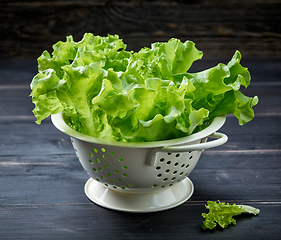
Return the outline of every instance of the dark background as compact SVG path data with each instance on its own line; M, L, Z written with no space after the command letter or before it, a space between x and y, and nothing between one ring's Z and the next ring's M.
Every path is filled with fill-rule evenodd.
M146 0L118 1L79 0L41 1L24 0L20 1L12 0L1 0L0 7L0 58L36 58L45 50L52 51L51 46L59 40L65 41L66 35L73 35L75 41L79 41L85 32L91 32L96 35L118 34L127 44L127 50L138 50L145 46L149 47L152 42L165 41L174 37L181 39L182 41L191 40L195 42L198 49L204 52L204 58L215 57L223 57L230 58L237 48L244 58L275 58L281 56L281 0L230 0L226 1L216 0L198 0L186 1L182 0L150 1Z

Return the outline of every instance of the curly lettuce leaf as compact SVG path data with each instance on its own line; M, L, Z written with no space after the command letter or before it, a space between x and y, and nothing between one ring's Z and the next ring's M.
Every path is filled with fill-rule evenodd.
M31 85L31 91L32 100L35 105L33 112L37 119L38 125L44 119L50 115L63 111L71 120L70 125L77 130L88 135L96 135L101 128L96 128L98 124L94 124L94 119L99 122L98 115L93 116L93 107L91 103L93 97L97 95L100 91L104 77L109 77L112 81L114 85L118 85L118 78L116 81L115 72L112 74L112 68L120 69L124 69L125 64L122 65L124 55L122 50L124 50L126 46L117 35L105 37L94 36L93 34L85 34L83 39L79 42L74 42L71 36L67 37L67 42L59 42L54 45L52 56L46 51L38 58L38 69L39 73L33 78ZM127 57L131 54L127 52ZM109 70L105 70L106 65Z
M174 74L186 72L191 66L193 62L197 60L202 58L203 53L196 48L194 43L190 41L187 41L183 43L178 39L173 38L166 42L158 42L151 45L151 48L143 48L138 52L134 53L131 57L128 64L126 73L134 76L137 78L139 83L144 83L145 79L150 78L154 78L167 79L172 80L172 75Z
M155 141L164 140L186 136L204 128L216 116L233 113L238 119L241 125L249 121L254 117L253 107L258 101L257 97L251 98L244 95L239 90L241 86L247 87L250 82L250 75L247 69L240 65L241 54L237 51L227 65L222 64L198 73L187 73L193 62L202 58L203 53L196 48L194 43L190 41L181 42L177 39L171 39L167 42L159 42L152 44L150 48L142 48L139 52L126 51L126 45L118 35L109 35L105 37L95 36L90 33L86 33L81 41L75 42L71 36L67 37L65 42L60 41L53 46L54 51L50 54L45 50L38 59L38 73L33 79L31 85L31 91L32 100L35 105L33 112L37 119L38 124L50 115L63 111L70 126L81 133L108 140L125 141Z
M59 113L64 109L62 104L57 96L57 89L64 83L58 77L53 69L47 69L36 75L33 79L31 85L32 93L29 95L32 96L32 100L35 105L33 112L37 119L36 123L38 124L42 123L40 122L49 116L49 115Z
M240 125L242 125L252 120L254 116L253 108L258 102L258 97L251 98L244 95L240 92L240 87L243 86L247 88L250 83L250 74L247 68L242 67L240 63L241 55L239 51L236 51L230 62L226 65L221 63L214 67L197 73L190 73L178 74L174 76L174 80L177 81L183 76L187 76L196 88L194 92L195 98L192 104L195 109L205 108L209 111L208 119L212 119L217 116L234 113L238 120Z
M209 211L208 213L202 213L203 218L205 218L205 220L203 223L202 227L204 230L209 229L214 229L218 225L223 228L225 228L232 224L236 226L236 221L233 217L241 214L245 212L248 213L256 215L260 212L260 210L256 208L250 206L244 205L228 204L230 203L220 202L219 199L216 203L216 201L207 201L206 209L210 210Z

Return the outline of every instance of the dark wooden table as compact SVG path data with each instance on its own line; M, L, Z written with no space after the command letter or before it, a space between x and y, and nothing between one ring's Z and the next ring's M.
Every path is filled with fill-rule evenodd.
M237 120L232 116L228 116L225 124L220 131L228 135L229 141L222 146L204 151L196 167L189 177L195 185L195 191L191 199L180 206L163 212L139 214L119 212L105 209L90 202L84 193L84 185L88 178L76 157L68 137L57 130L48 118L39 126L34 123L35 119L32 114L33 105L29 96L29 83L38 70L36 60L0 60L0 221L0 239L144 239L263 239L281 239L281 124L281 59L243 59L242 65L249 67L252 77L252 83L245 93L250 96L259 95L260 102L255 108L256 118L245 126L239 126ZM237 218L237 225L223 230L203 231L201 227L203 219L201 213L207 211L204 206L208 200L218 200L232 203L253 205L261 210L258 216L243 215ZM218 59L207 59L196 63L192 70L202 70L218 63Z

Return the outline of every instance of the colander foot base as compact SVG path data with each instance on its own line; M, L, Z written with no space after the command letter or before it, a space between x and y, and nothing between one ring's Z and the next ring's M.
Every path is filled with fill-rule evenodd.
M132 193L117 191L109 189L106 186L91 178L85 183L85 193L88 198L93 202L100 206L110 209L119 211L130 212L154 212L161 211L173 208L182 204L190 198L194 192L194 188L193 184L189 178L186 178L180 182L170 187L160 191L147 193Z

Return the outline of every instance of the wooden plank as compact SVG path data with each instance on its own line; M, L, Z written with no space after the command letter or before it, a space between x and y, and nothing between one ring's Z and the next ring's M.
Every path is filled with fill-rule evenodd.
M31 98L28 97L31 91L29 85L33 77L37 71L34 65L34 60L24 62L20 61L8 61L9 65L5 64L0 69L1 74L0 79L0 109L4 109L0 113L1 116L32 116L31 110L35 107L31 102ZM280 105L279 94L281 86L279 79L280 79L281 71L278 67L280 65L280 61L270 61L263 65L260 61L246 61L245 65L252 69L252 82L246 91L242 87L242 91L245 95L252 96L258 95L260 99L259 104L254 108L257 115L268 114L274 115L280 113ZM197 65L192 69L195 71L199 71L212 66L215 62L214 60L210 61L202 60L202 64ZM277 71L272 71L272 69L277 69Z
M50 119L46 120L45 124L39 125L35 124L33 121L21 119L16 119L20 122L16 124L14 122L8 119L8 120L1 124L0 129L1 133L0 138L1 145L0 146L1 155L36 155L57 154L72 154L74 150L70 144L69 137L62 133L57 130L51 123Z
M171 210L157 213L143 214L133 214L110 211L90 205L74 205L32 206L18 206L6 208L1 213L3 217L3 223L0 227L0 236L4 239L38 239L45 235L47 239L88 239L94 237L96 239L156 239L170 240L171 239L184 239L188 237L192 239L238 239L255 239L260 240L267 239L268 235L273 240L278 240L280 235L280 229L277 221L272 220L272 213L280 214L280 205L276 204L253 203L263 210L259 216L245 216L238 218L236 226L232 226L225 230L209 231L205 231L201 230L202 220L201 213L206 211L203 204L191 203ZM14 215L17 215L17 227L14 226L15 222ZM248 204L247 201L242 203Z
M0 113L0 122L3 116L33 116L32 110L34 109L34 105L30 96L31 91L28 85L18 85L14 86L6 85L0 85L0 109L3 109ZM267 114L271 114L272 116L280 114L281 110L280 99L279 93L281 92L281 84L266 84L266 83L256 86L255 87L255 81L247 90L241 89L241 90L245 95L250 97L257 96L259 97L259 103L254 108L255 113L259 116L262 116Z
M68 136L62 133L55 128L50 121L50 119L46 120L40 126L29 120L20 119L14 121L7 119L9 120L2 120L0 124L0 149L1 155L36 155L57 154L73 154L73 150ZM215 148L215 150L252 150L259 149L263 150L270 149L280 149L281 137L279 125L280 121L280 117L266 117L256 118L251 122L243 126L239 126L235 118L229 118L224 125L219 131L228 135L229 139L227 143L219 147Z
M252 152L247 154L239 152L218 151L216 152L206 150L202 155L197 165L189 177L193 182L195 186L195 192L190 201L225 200L230 201L234 200L243 201L248 201L252 200L261 201L277 201L281 195L281 183L280 181L281 167L280 159L281 155L281 151L259 153ZM85 196L83 189L85 183L89 177L83 169L75 155L46 154L44 155L0 156L0 170L1 180L0 191L1 193L0 204L4 205L15 204L58 204L85 203L88 201Z
M13 88L17 89L22 88L28 89L33 77L37 74L37 64L36 60L37 56L32 59L0 59L0 89L4 89L6 86L6 91L9 86L13 85ZM243 57L241 63L243 66L248 68L250 72L252 77L252 81L249 88L253 88L255 85L259 87L261 83L265 88L265 85L270 88L271 85L280 83L281 70L280 66L281 62L280 58L253 59L251 58ZM189 72L198 72L215 66L219 63L227 64L233 54L233 52L224 58L210 58L207 56L200 60L194 62Z
M1 195L0 204L1 216L0 235L1 239L37 239L48 233L48 237L61 239L68 238L88 238L94 234L97 239L142 239L145 235L147 239L172 239L181 239L187 236L194 238L207 239L235 239L239 236L249 239L265 239L270 233L271 239L279 239L280 231L278 220L281 212L280 202L276 197L280 196L280 154L264 160L267 155L252 154L251 161L243 160L244 156L235 154L228 155L223 153L215 154L206 151L194 171L190 176L195 185L195 192L192 198L180 207L167 211L148 214L132 214L106 210L89 202L83 192L84 181L87 179L85 173L80 169L78 160L73 156L39 156L1 157L0 175L2 175L0 189ZM218 200L226 200L231 203L248 204L259 208L262 212L256 217L243 217L237 218L237 225L221 231L204 231L200 230L203 219L200 214L207 211L204 207L207 200ZM254 166L257 171L251 170ZM254 175L258 173L258 179Z
M1 180L0 193L1 191L0 205L13 205L22 204L26 205L39 204L58 204L81 203L87 203L88 201L83 190L85 182L89 177L83 169L75 155L49 155L43 156L0 156L1 162L0 161L1 170Z
M0 151L2 155L42 155L50 153L55 154L65 154L74 153L68 136L62 133L54 127L49 118L45 120L39 125L35 124L33 116L24 118L16 115L17 116L0 117L0 129L1 133L0 138ZM271 149L280 149L281 137L279 123L280 125L280 116L269 116L268 115L255 117L251 122L239 127L238 121L235 117L229 116L224 125L219 131L228 135L229 139L227 143L215 149L240 150Z
M246 156L242 154L233 156L231 154L222 156L218 153L211 157L203 155L198 164L190 176L195 186L195 192L191 200L198 201L201 199L217 200L218 199L227 201L236 200L245 200L250 199L254 200L279 201L279 196L281 195L281 191L280 178L279 180L280 173L278 169L273 170L276 163L276 168L278 168L277 160L280 159L280 154L273 156L263 155L265 156L251 155ZM267 161L267 164L273 166L273 167L266 167L262 168L258 165L263 161ZM247 166L243 167L243 162L247 162Z
M243 160L243 155L227 155L223 153L215 155L206 151L194 171L190 176L195 185L195 193L189 201L177 208L159 213L145 214L132 214L110 211L99 207L89 202L83 192L84 181L87 179L85 173L78 166L78 161L72 156L46 156L42 160L41 156L30 156L1 158L1 175L4 182L0 185L1 195L0 208L2 218L0 228L0 236L4 239L14 238L23 239L29 234L29 239L35 239L47 233L51 238L55 236L61 238L73 236L81 238L88 237L95 233L97 238L105 238L119 235L126 239L138 238L146 235L150 232L148 239L156 239L156 236L179 239L187 235L204 239L223 239L227 238L234 239L240 234L244 234L250 230L249 239L264 239L271 231L271 239L278 239L280 232L277 219L281 212L280 202L276 197L280 196L280 154L266 159L267 165L264 159L267 155L260 156L259 154L251 156L252 162ZM259 217L242 217L237 219L237 225L223 231L205 232L200 230L202 220L201 213L208 211L203 207L207 200L216 200L218 199L232 203L252 205L261 209ZM254 166L256 170L251 170Z
M0 116L27 116L34 117L31 115L33 115L32 111L34 108L34 104L32 103L32 99L26 95L21 96L16 94L19 91L4 91L7 93L11 93L10 97L5 97L4 100L1 96L0 99L1 99L0 106L1 111ZM2 91L0 89L0 95ZM28 92L30 92L29 89Z
M0 42L2 57L37 56L45 49L51 51L51 45L60 40L64 40L66 35L74 35L75 40L79 41L85 32L92 32L96 35L119 34L128 45L128 49L138 51L141 47L148 46L153 42L160 41L166 41L174 36L184 41L188 39L194 41L199 49L203 51L207 56L228 56L238 49L246 56L280 56L281 51L280 38L280 1L264 1L253 4L253 1L242 3L235 1L223 4L209 1L191 2L194 4L187 4L183 1L174 2L148 1L113 2L91 1L43 2L23 2L9 3L5 2L0 5L2 12L0 20L3 24Z
M27 85L18 85L20 86L8 87L0 87L0 110L1 108L0 117L0 122L4 120L16 120L17 117L28 117L30 120L35 121L32 111L34 108L34 104L32 103L32 99L29 95L31 91ZM243 93L247 96L259 96L259 103L254 108L256 116L280 116L281 111L280 98L279 94L281 90L281 86L272 84L271 86L264 84L257 87L251 86L246 90L241 89Z
M37 72L37 61L35 56L33 59L23 59L19 60L15 59L1 59L0 62L0 71L1 73L0 78L0 82L1 86L4 85L10 85L8 86L15 85L25 85L25 88L28 87L31 82L32 78L34 77Z

